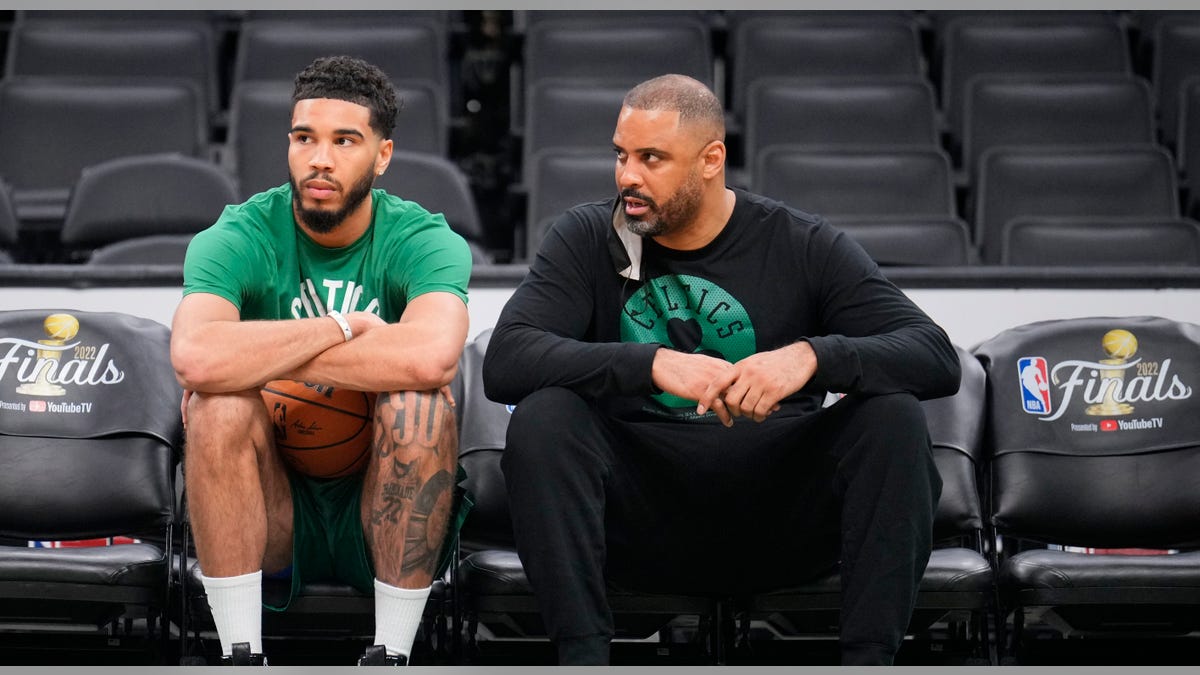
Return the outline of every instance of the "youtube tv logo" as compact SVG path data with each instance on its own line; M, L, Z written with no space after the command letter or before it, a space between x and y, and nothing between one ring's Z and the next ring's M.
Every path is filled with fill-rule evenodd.
M1109 419L1101 420L1099 425L1100 431L1115 431L1119 429L1118 424L1115 420Z

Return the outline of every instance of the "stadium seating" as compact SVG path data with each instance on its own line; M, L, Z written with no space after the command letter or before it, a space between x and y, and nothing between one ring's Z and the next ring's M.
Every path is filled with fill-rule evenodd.
M121 156L173 152L200 158L208 152L205 116L196 87L182 83L114 85L38 78L0 81L0 174L13 186L15 203L23 228L36 220L58 233L69 192L84 167Z
M1200 224L1185 218L1059 216L1055 217L1019 217L1006 222L1001 245L1000 264L1045 267L1079 266L1084 267L1132 265L1153 266L1200 265Z
M819 146L919 146L932 149L938 146L936 110L933 90L927 82L920 80L807 80L760 78L750 86L744 128L743 167L753 171L759 153L769 146L783 144Z
M1020 656L1028 618L1031 623L1039 615L1063 635L1121 637L1183 635L1196 629L1200 596L1200 553L1161 554L1200 544L1200 498L1192 480L1200 468L1200 431L1193 393L1200 368L1200 326L1152 317L1125 316L1051 320L1011 328L982 343L973 351L987 369L988 405L987 442L991 480L991 522L995 530L1001 617L1013 614L1013 641L1006 652Z
M0 537L25 541L0 547L0 616L8 648L37 643L37 634L55 634L56 646L90 644L91 649L125 652L144 648L145 654L125 657L135 663L154 663L166 648L171 633L166 616L170 598L169 573L176 514L174 476L182 451L182 426L179 413L180 389L169 360L169 329L154 321L126 314L75 310L35 309L0 312L0 329L7 343L38 345L18 358L42 363L37 369L6 370L7 401L0 414Z
M1157 106L1159 128L1164 144L1171 149L1175 146L1177 139L1180 97L1183 83L1190 77L1200 75L1200 66L1196 65L1200 52L1200 18L1192 17L1188 20L1164 20L1159 22L1154 36L1152 78Z
M532 159L527 211L524 255L526 260L532 260L553 219L572 206L582 203L611 198L616 195L615 176L615 157L610 150L550 149L538 152Z
M0 180L0 251L6 256L10 256L4 249L12 246L17 243L19 234L19 225L12 199L11 188L4 182ZM12 262L11 256L6 262Z
M625 94L629 88L627 83L594 82L568 79L550 79L532 84L528 91L521 156L525 159L523 180L528 184L530 180L529 173L535 163L533 159L541 150L573 148L591 151L606 151L611 147L613 133Z
M226 206L239 201L235 182L229 174L210 161L176 154L130 156L106 161L84 168L70 195L61 234L62 245L86 259L93 248L140 238L161 235L191 235L213 224ZM182 265L182 256L173 260ZM165 264L170 259L158 259Z
M489 263L491 259L482 246L483 232L477 207L466 177L456 165L439 155L395 150L386 172L375 180L375 187L419 204L431 212L443 214L452 229L466 239L471 249L475 263Z
M756 14L742 19L732 26L727 50L730 74L730 110L735 120L741 120L748 104L750 87L761 78L779 78L830 80L863 79L877 80L922 78L926 70L915 22L896 15L849 16L857 13L768 12L764 17Z
M983 74L1132 74L1132 68L1126 35L1114 17L1085 12L1076 17L1038 17L1041 11L1018 17L968 14L949 20L940 36L942 41L940 86L941 104L953 155L962 139L963 109L967 84L972 77Z
M962 166L969 172L975 172L978 159L987 149L998 146L1140 144L1152 145L1156 142L1149 85L1142 79L1124 75L1070 76L1025 76L981 75L970 78L965 96Z
M1179 213L1177 180L1173 160L1160 146L1062 147L995 147L982 154L974 208L973 237L985 262L997 263L1001 256L1001 245L1005 224L1014 218L1024 216L1177 217Z

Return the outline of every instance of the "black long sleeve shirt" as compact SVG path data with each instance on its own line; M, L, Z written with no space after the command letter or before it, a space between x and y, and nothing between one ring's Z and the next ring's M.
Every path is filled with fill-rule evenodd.
M804 414L820 407L826 391L869 394L909 392L924 400L955 393L961 375L956 353L944 331L882 274L862 248L822 219L736 188L736 205L726 226L710 244L691 252L668 249L647 238L642 241L640 280L628 279L617 271L629 265L613 226L614 200L580 205L565 212L550 229L528 273L502 311L492 334L484 363L485 392L491 400L515 404L538 388L564 386L596 401L619 418L696 419L695 404L655 390L651 378L651 364L660 346L736 360L806 339L816 352L818 371L806 387L782 402L781 415Z

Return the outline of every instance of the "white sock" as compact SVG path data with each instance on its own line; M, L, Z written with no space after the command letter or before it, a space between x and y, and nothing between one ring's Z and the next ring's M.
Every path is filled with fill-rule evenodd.
M251 653L262 654L262 571L250 573L231 577L209 577L201 575L224 656L232 655L232 644L248 641Z
M394 587L376 579L374 582L375 595L376 633L374 644L385 646L387 654L393 656L409 656L421 621L425 605L432 588L410 589Z

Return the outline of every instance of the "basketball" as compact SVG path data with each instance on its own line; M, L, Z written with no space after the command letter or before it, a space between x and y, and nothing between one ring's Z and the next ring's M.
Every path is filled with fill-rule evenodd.
M1105 351L1110 357L1118 359L1127 359L1131 357L1136 353L1138 344L1135 336L1129 331L1122 329L1115 329L1107 332L1102 339L1102 346Z
M367 463L372 437L372 417L376 394L286 380L270 381L262 387L261 394L272 420L277 450L287 465L305 475L321 478L332 478L350 475L363 469Z

